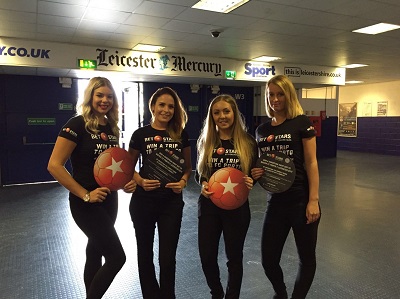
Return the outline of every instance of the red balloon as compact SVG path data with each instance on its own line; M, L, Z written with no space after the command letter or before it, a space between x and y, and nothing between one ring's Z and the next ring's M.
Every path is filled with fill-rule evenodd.
M231 210L238 208L243 205L246 201L248 197L250 191L245 184L244 178L245 174L239 170L235 168L229 167L228 167L217 170L211 177L208 183L208 191L214 192L210 197L213 203L222 209Z
M123 188L128 182L132 179L135 167L134 168L133 162L128 152L124 149L117 147L113 147L106 150L99 155L95 162L93 170L95 179L99 186L104 187L108 187L112 191L116 191Z

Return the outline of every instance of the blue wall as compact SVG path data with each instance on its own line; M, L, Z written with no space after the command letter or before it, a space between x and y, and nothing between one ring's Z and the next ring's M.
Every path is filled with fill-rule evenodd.
M400 156L400 117L359 117L357 120L357 137L338 137L338 149L359 152L363 152L387 155L393 155Z
M75 107L77 96L77 88L73 84L72 88L62 88L57 77L18 76L12 75L0 75L0 133L2 138L0 145L1 185L35 182L54 180L47 170L47 164L60 128L75 112L70 110L59 110L58 103L70 103ZM54 118L56 122L52 125L28 125L28 118Z

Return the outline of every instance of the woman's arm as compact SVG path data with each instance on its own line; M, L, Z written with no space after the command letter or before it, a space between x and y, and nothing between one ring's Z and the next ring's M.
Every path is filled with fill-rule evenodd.
M319 218L320 214L319 205L319 175L318 164L316 156L316 137L302 139L304 151L305 167L309 183L309 201L307 207L307 224L315 221Z
M58 137L49 160L47 169L50 173L58 182L72 193L78 197L83 198L86 193L91 190L87 190L78 183L73 178L66 168L65 169L65 164L71 155L76 146L76 143L63 137Z

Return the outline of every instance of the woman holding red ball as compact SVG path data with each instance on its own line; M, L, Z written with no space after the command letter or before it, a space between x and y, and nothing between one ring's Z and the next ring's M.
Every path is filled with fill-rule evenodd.
M118 193L106 187L100 187L95 180L93 170L95 162L100 153L99 148L106 148L117 147L119 139L118 116L118 104L116 94L110 81L102 77L94 77L89 82L84 94L84 98L78 115L71 118L63 127L60 132L48 163L48 170L58 182L70 191L69 199L71 214L76 223L88 238L86 250L86 260L84 272L84 281L86 289L87 299L99 299L103 296L126 261L126 257L124 251L114 227L118 210ZM124 191L131 193L136 189L136 183L132 180L124 186ZM65 169L65 164L70 158L73 171L72 175ZM105 262L101 262L104 256Z
M210 179L215 172L228 166L241 170L244 174L244 180L247 188L251 189L253 185L253 179L249 176L251 168L255 165L258 154L257 146L254 138L247 133L244 121L235 100L232 96L224 94L214 98L210 104L204 125L197 143L198 156L197 171L197 178L202 187L199 200L198 233L199 250L202 267L213 299L238 299L240 294L243 272L243 248L250 221L250 210L248 199L238 208L229 210L220 208L213 203L210 198L213 194L209 188ZM228 281L225 293L221 283L218 262L218 254L219 240L223 233L225 244L225 249L228 260Z

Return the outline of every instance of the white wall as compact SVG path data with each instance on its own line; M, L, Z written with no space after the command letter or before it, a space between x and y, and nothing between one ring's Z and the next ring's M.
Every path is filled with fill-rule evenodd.
M387 116L400 116L400 81L392 81L392 82L357 85L348 85L339 87L339 104L346 103L357 103L357 116L360 117L371 115L369 116L377 116L378 110L378 102L388 102Z

